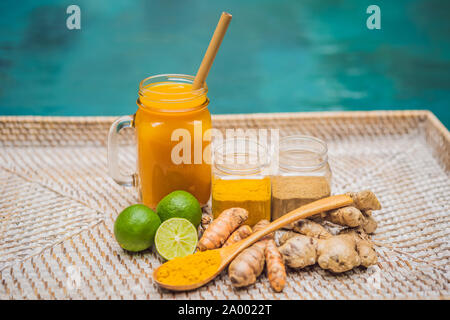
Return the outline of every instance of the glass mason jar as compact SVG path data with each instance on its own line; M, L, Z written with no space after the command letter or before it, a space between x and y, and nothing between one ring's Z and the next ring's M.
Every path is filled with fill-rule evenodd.
M306 136L294 135L281 138L279 142L279 148L278 167L277 171L272 178L272 218L276 219L289 212L299 207L322 198L327 197L331 194L331 179L332 175L330 167L328 163L327 146L325 142L317 138Z
M124 116L115 121L111 127L108 139L108 166L110 175L119 185L136 186L139 192L141 202L154 209L160 200L169 193L176 190L184 190L190 192L197 198L201 205L205 205L210 198L211 182L211 171L209 142L203 140L210 140L211 116L207 107L209 103L207 96L208 89L206 83L200 89L192 90L193 76L172 74L154 76L144 79L139 86L139 97L137 101L138 109L134 116ZM117 140L120 130L127 127L134 127L136 134L137 156L137 174L127 176L121 173L118 166L118 156Z
M271 204L270 159L268 152L267 147L257 143L256 141L248 138L233 138L226 140L215 147L213 155L212 194L212 213L215 218L223 211L228 208L237 207L245 208L249 213L249 218L245 223L251 226L255 225L261 219L271 220Z

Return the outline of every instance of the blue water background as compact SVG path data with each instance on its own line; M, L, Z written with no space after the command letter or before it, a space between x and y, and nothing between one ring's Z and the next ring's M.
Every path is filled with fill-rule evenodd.
M323 0L279 1L259 0L209 1L79 0L73 1L27 0L17 1L1 0L0 5L0 115L121 115L135 112L138 82L147 76L164 73L195 74L221 12L225 10L233 14L231 25L207 81L211 100L210 109L214 114L235 113L346 110L431 109L449 128L450 124L450 1L426 0ZM66 9L72 3L81 7L81 30L67 30L66 25ZM366 7L376 3L381 9L381 30L368 30L366 26Z

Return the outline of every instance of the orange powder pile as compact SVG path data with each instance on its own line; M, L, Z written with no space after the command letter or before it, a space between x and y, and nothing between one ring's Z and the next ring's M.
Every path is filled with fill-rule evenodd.
M176 258L162 265L159 269L156 276L158 281L170 285L190 285L204 280L210 277L217 272L221 262L221 258L219 250L209 250L200 252L181 258Z

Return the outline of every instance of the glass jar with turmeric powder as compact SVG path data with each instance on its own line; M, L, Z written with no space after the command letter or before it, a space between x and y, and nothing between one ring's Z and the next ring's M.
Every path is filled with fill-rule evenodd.
M252 226L262 219L270 220L271 216L271 191L270 168L270 159L267 146L261 145L255 140L248 138L234 138L226 140L215 147L213 154L212 179L212 212L215 219L225 209L236 207L241 207L249 211L249 217L246 223Z
M276 219L292 210L309 203L325 197L329 196L331 192L331 179L332 175L330 167L328 163L327 146L325 142L317 138L306 136L295 135L281 138L279 142L278 165L277 171L272 178L272 218Z

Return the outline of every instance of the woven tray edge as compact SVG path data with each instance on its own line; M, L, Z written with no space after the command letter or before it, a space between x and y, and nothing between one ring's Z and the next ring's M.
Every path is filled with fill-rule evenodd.
M362 118L393 117L419 117L425 120L425 118L432 118L434 123L447 133L449 132L439 119L429 110L379 110L375 111L335 111L313 112L292 112L270 113L256 113L220 114L212 114L213 119L223 119L238 118L242 119L249 118L256 118L260 119L267 118L287 119L288 118L343 118L353 118L357 117ZM112 121L120 116L0 116L0 122L9 121L34 122L34 121L53 122L94 122Z

